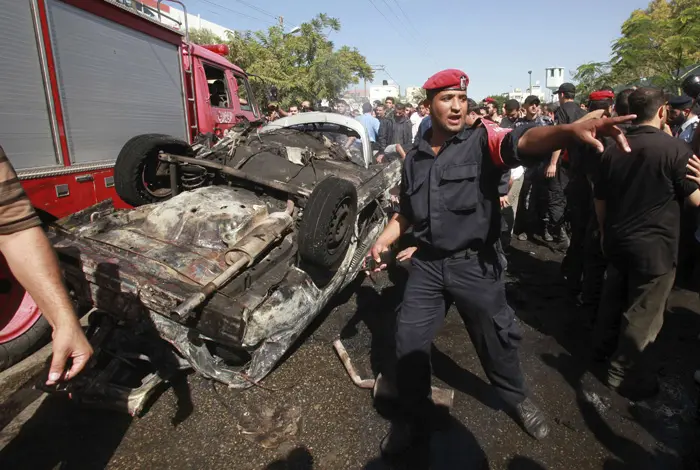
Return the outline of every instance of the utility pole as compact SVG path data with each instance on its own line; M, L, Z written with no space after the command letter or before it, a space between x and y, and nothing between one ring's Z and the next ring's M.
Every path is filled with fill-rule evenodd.
M284 30L284 17L282 16L280 16L278 17L279 25L282 29L283 32Z
M529 77L529 94L532 95L532 71L528 71Z

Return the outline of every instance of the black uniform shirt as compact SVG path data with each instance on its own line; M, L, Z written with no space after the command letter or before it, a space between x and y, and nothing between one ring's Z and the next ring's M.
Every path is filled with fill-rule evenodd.
M576 121L588 113L581 109L579 105L572 101L561 104L560 106L555 112L554 116L554 120L556 124L568 124L572 123Z
M562 164L570 170L572 176L584 176L585 172L583 164L588 147L583 144L573 144L565 149L567 153L566 158L562 157ZM583 110L574 101L570 101L561 104L559 108L555 111L554 120L555 124L571 124L587 114L587 112Z
M499 237L501 220L498 187L502 174L510 168L522 165L517 150L518 138L533 126L524 126L507 134L501 129L500 155L494 155L489 149L487 133L483 127L466 129L446 142L436 157L430 145L432 131L428 131L413 149L406 156L402 172L399 213L411 222L416 239L421 243L426 243L438 250L451 253L466 249L477 249L494 244Z
M663 275L676 266L680 229L680 217L683 200L699 188L697 184L686 178L686 166L692 152L686 143L674 138L651 126L631 126L625 134L632 150L631 154L624 154L615 146L609 147L603 154L594 190L595 198L606 202L605 231L605 251L611 262L628 267L647 275Z

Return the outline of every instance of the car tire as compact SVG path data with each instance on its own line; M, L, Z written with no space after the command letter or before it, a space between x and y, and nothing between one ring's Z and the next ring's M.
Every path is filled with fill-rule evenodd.
M159 165L165 164L158 161L158 153L162 151L179 155L192 156L192 151L190 145L184 141L164 134L144 134L132 138L124 145L117 158L114 169L115 189L122 200L135 207L171 198L169 175L157 176L156 171Z
M302 260L320 268L333 269L346 253L355 226L357 215L357 192L355 187L349 180L333 177L329 177L318 183L312 192L305 206L298 232L299 254Z
M10 341L0 344L0 372L14 365L27 357L49 342L51 335L51 326L43 316L38 318L34 324L24 333L20 336Z
M51 329L49 324L42 315L36 303L12 274L4 258L0 254L0 371L4 370L20 361L47 343L50 338Z

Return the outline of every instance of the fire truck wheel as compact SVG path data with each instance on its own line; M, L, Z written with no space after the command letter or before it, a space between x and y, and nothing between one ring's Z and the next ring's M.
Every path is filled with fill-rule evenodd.
M168 199L171 195L169 169L167 163L163 163L158 160L158 155L160 151L177 155L192 156L193 153L189 144L179 139L164 134L144 134L132 138L124 145L117 158L115 165L115 188L117 193L124 201L133 206L138 206Z
M357 215L357 192L355 187L349 180L333 177L328 177L317 184L305 205L298 232L299 254L303 260L321 268L328 269L333 269L346 253L355 226Z
M20 361L48 342L50 338L51 328L32 298L12 275L4 259L0 255L0 370L4 370Z

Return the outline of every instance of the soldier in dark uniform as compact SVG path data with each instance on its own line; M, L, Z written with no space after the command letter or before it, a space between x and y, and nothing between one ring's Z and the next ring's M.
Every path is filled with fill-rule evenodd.
M539 127L524 126L512 131L488 125L465 128L468 77L461 70L449 69L434 75L424 85L431 104L432 127L406 156L400 188L400 211L395 214L371 250L371 256L379 263L383 253L411 226L418 242L397 323L396 337L397 359L396 382L402 419L394 422L390 432L381 444L384 455L400 454L429 437L430 349L432 341L443 321L447 306L454 302L466 325L485 372L495 389L529 434L538 439L544 438L550 431L545 416L528 396L517 353L518 344L521 336L513 311L507 304L503 276L506 261L499 243L500 225L499 184L502 174L510 168L550 157L553 151L564 147L577 140L602 148L596 136L611 135L626 149L626 142L615 124L632 118L599 119L570 125Z

